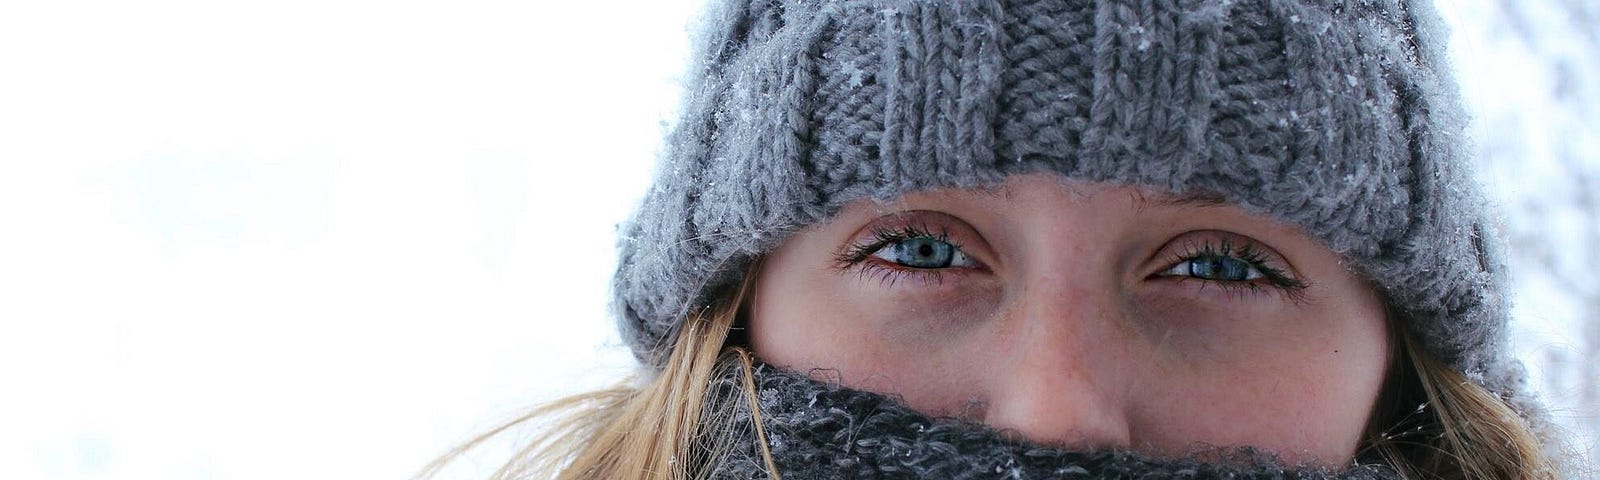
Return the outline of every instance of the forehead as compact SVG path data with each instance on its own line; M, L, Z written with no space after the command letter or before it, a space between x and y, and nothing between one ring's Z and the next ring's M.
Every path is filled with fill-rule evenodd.
M1112 194L1125 196L1135 208L1192 207L1242 207L1231 202L1220 193L1202 190L1175 192L1151 186L1077 180L1049 174L1025 174L1012 176L1002 183L995 185L965 189L937 189L911 193L891 201L878 203L889 206L918 201L934 201L976 198L987 201L1014 202L1029 202L1028 194L1043 189L1059 191L1064 194L1052 199L1062 203L1075 203L1092 199L1102 199Z

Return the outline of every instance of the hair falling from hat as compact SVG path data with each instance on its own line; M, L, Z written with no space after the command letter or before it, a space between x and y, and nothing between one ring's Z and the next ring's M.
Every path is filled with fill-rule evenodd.
M414 479L431 479L457 457L520 426L544 420L547 426L492 475L492 479L664 479L683 480L703 478L713 461L734 449L731 432L751 428L764 437L758 409L752 422L731 422L738 401L754 402L751 355L743 347L728 344L742 303L730 300L704 310L687 320L671 351L675 353L662 370L647 378L628 378L612 388L570 396L545 405L470 440L430 463ZM711 380L730 372L740 372L746 387L742 395L712 397ZM737 298L746 298L756 276L752 275L733 295ZM766 460L769 471L777 471L769 456Z

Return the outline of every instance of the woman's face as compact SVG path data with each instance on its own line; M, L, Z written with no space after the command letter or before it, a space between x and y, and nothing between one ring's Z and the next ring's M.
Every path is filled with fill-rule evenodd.
M749 311L752 347L767 362L801 371L829 368L846 386L895 395L924 414L974 419L1035 442L1072 448L1121 447L1163 456L1181 456L1210 448L1248 446L1265 449L1293 462L1343 464L1353 456L1384 377L1388 351L1383 308L1373 289L1344 266L1335 254L1291 226L1205 199L1180 199L1126 187L1064 182L1051 175L1014 176L997 191L944 190L911 194L890 205L861 201L848 206L830 222L794 235L766 258Z

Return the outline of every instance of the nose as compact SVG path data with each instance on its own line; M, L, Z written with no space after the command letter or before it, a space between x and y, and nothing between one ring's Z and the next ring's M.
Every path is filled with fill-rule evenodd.
M1010 305L998 348L1007 348L989 381L983 422L1002 431L1017 434L1032 442L1073 448L1092 447L1096 448L1129 447L1130 438L1129 424L1121 396L1126 349L1114 320L1116 299L1110 290L1053 276L1029 283L1020 300Z

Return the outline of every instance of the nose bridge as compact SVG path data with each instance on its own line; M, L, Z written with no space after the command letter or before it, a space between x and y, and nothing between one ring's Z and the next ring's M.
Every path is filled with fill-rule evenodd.
M995 427L1016 432L1035 442L1097 447L1128 447L1129 430L1118 384L1120 356L1125 356L1116 320L1117 310L1113 285L1097 279L1107 277L1093 273L1094 269L1068 260L1031 274L1017 300L1010 307L1006 362L990 387L985 422Z

